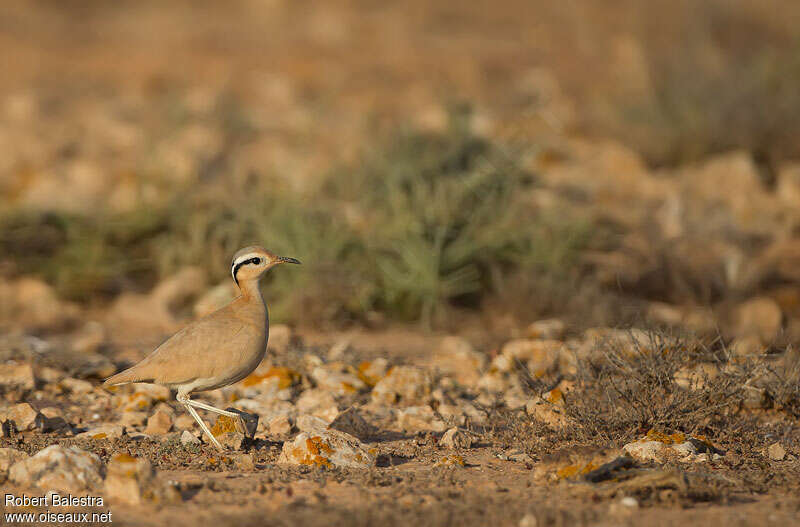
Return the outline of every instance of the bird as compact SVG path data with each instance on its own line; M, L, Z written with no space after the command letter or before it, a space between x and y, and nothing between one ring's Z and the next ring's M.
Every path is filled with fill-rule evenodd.
M270 268L283 263L300 264L300 260L276 255L259 246L251 246L238 250L232 259L231 274L240 294L228 304L186 326L164 342L145 358L131 367L106 379L103 385L107 387L135 383L146 383L163 385L177 391L176 399L197 422L213 444L221 450L225 450L197 413L196 407L235 419L238 427L242 425L240 414L223 410L190 398L193 393L217 389L237 382L248 376L259 365L265 354L269 335L269 323L268 310L260 291L259 281Z

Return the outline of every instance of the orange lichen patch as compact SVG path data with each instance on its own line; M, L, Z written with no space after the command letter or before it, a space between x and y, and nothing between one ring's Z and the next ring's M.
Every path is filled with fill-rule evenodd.
M137 459L125 453L121 453L112 457L111 462L109 465L109 470L115 473L126 477L133 478L137 477L137 468L136 463Z
M461 466L461 467L465 466L465 462L462 456L458 455L449 455L440 459L434 466L443 466L447 465L454 466Z
M333 465L329 459L321 454L325 454L329 455L333 453L333 449L320 437L316 436L307 439L305 445L305 450L301 447L296 447L291 450L291 455L299 464L322 467L331 468Z
M381 377L370 372L373 364L371 361L365 361L360 363L353 373L363 382L369 387L373 387L380 381Z
M549 402L555 404L562 403L564 398L563 392L559 388L554 388L549 392L545 395L545 399Z
M93 440L94 439L103 439L107 438L107 434L102 432L91 436Z
M139 392L140 393L135 393L127 397L124 401L124 410L146 410L152 405L152 401L150 397L143 393Z
M657 431L651 428L647 433L645 439L652 441L657 441L668 445L684 443L687 439L685 434L679 432L671 434L665 434Z
M248 387L256 385L274 378L277 379L277 385L279 389L283 389L288 388L299 382L301 377L299 373L287 367L273 367L263 374L252 374L242 381L243 386Z
M584 475L599 467L593 461L585 464L579 463L568 465L557 470L556 475L559 480L572 478L579 475Z
M321 437L315 436L306 439L306 446L309 452L316 456L321 454L321 453L329 455L333 453L333 450Z
M216 437L229 432L237 432L237 425L235 419L221 414L211 429L212 434Z
M301 442L292 446L288 453L288 457L294 460L297 464L327 468L332 468L333 464L327 456L334 454L334 450L329 443L319 436L312 436L305 439L305 443Z
M312 460L307 464L320 467L330 468L334 467L330 460L322 456L314 456Z
M126 453L121 453L117 454L112 457L112 461L122 463L131 463L136 461L136 458L133 457Z

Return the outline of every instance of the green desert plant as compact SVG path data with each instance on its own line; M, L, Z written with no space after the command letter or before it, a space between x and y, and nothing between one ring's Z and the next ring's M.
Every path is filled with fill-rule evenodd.
M534 184L534 176L523 168L521 153L489 142L472 134L462 114L455 114L447 130L440 133L403 132L391 138L387 145L366 155L360 168L350 173L340 174L331 182L333 194L349 203L357 212L357 217L368 217L361 231L377 279L380 306L405 318L420 319L427 324L441 317L446 307L454 301L479 298L493 289L492 275L513 269L554 266L562 267L582 238L571 232L564 237L546 237L541 216L524 202L525 191Z
M528 205L527 193L536 180L523 166L521 152L473 135L463 112L454 116L448 129L435 133L406 130L378 143L355 164L327 175L319 188L301 192L265 179L248 181L246 190L213 185L171 189L171 199L126 213L98 212L93 218L58 214L37 218L20 213L0 222L0 246L21 272L37 274L54 283L62 295L84 301L99 292L113 293L125 287L144 289L183 266L202 266L213 282L227 280L229 256L244 245L263 244L280 253L303 260L303 270L267 278L264 285L275 319L333 321L360 318L375 310L403 320L418 320L427 325L443 321L451 306L473 307L508 284L504 278L516 273L536 273L555 278L574 266L591 230L587 224L543 213ZM33 251L22 247L30 237L23 234L33 229L44 233L49 242Z

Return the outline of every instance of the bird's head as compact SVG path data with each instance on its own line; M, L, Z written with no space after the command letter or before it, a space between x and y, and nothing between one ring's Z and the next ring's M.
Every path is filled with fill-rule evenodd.
M234 256L232 261L231 272L233 278L237 285L244 281L258 280L267 270L279 264L284 263L301 264L298 260L293 258L278 256L261 247L255 246L240 249Z

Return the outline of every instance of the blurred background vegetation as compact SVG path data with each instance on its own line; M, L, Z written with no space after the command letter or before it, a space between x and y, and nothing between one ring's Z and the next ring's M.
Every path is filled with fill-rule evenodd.
M524 317L574 311L576 296L604 322L616 308L598 298L673 300L679 287L668 256L631 279L603 278L596 252L628 248L630 226L597 214L594 187L601 178L590 165L581 165L581 184L540 177L553 167L582 158L574 138L623 143L637 160L614 170L623 174L631 164L657 175L734 150L746 151L766 188L774 187L779 170L800 156L800 4L791 1L683 0L546 2L513 0L460 3L337 1L320 5L281 1L106 2L75 0L64 2L4 2L0 9L0 45L4 47L0 141L7 156L0 168L0 277L37 276L52 285L61 298L101 307L125 291L145 292L184 265L201 266L212 283L226 281L230 256L241 246L256 242L304 261L302 272L275 273L264 285L279 320L371 324L378 320L417 321L429 327L457 324L460 315L501 306ZM664 292L654 296L642 282L663 276ZM649 218L633 229L651 240ZM756 245L759 241L739 235L736 243ZM689 302L704 300L689 287ZM716 267L700 280L717 280Z
M519 159L523 154L476 137L469 131L469 116L453 114L446 131L437 134L405 130L368 149L353 165L337 167L313 190L304 193L251 180L224 195L204 193L191 187L168 189L169 199L156 207L144 206L123 213L103 212L91 215L12 211L0 220L0 245L22 270L51 282L63 298L80 301L116 294L127 288L144 291L182 266L201 266L217 281L226 280L229 255L254 240L269 240L269 247L280 254L298 255L304 263L303 272L269 276L268 287L274 316L292 320L305 316L316 320L353 321L376 309L400 320L441 321L449 305L477 308L484 297L506 287L508 274L535 272L566 280L591 232L590 226L582 221L543 216L519 199L524 188L534 184L534 175L524 170Z

